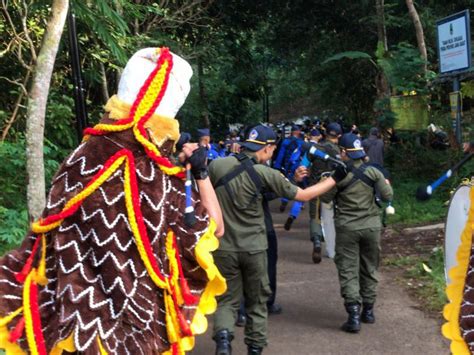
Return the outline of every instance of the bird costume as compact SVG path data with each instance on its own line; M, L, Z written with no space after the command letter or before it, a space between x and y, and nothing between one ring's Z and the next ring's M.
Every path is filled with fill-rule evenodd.
M119 84L118 94L108 101L104 118L95 127L86 129L84 140L62 164L53 179L46 206L41 218L33 223L21 246L0 258L0 346L10 354L60 354L64 351L92 354L182 354L194 347L194 335L204 333L208 325L205 316L216 310L215 296L225 292L225 282L216 267L210 253L218 247L218 239L214 236L215 224L202 205L196 192L192 196L197 222L191 227L184 223L185 199L183 169L172 165L168 157L179 137L179 123L174 118L189 92L192 69L186 61L165 48L147 48L137 52L126 65Z

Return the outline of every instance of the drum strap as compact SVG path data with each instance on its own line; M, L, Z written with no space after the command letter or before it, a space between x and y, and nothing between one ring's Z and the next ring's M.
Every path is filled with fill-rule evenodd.
M229 182L245 171L247 172L251 179L255 187L255 191L252 200L255 200L262 191L263 184L261 179L254 167L255 163L248 155L241 153L235 156L234 157L241 163L231 171L216 182L213 189L216 189L221 186L224 186L227 192L232 199L233 197L232 189L228 186Z

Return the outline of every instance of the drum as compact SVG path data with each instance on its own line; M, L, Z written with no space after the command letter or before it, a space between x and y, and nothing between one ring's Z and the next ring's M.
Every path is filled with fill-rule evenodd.
M325 243L326 251L326 256L333 259L335 256L335 244L336 234L334 222L334 211L333 204L332 202L328 204L326 203L321 203L321 221Z
M447 217L445 227L445 274L447 285L451 282L448 275L449 270L457 264L456 258L456 254L461 241L461 235L465 227L468 217L471 204L474 202L470 200L470 192L471 188L474 188L472 184L464 184L466 185L461 185L457 188L452 196L449 204Z

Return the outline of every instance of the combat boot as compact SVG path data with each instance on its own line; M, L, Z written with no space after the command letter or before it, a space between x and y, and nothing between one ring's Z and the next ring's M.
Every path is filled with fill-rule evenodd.
M285 224L284 225L284 229L288 231L291 229L292 224L295 219L295 217L291 216L289 216Z
M279 209L281 211L279 212L284 212L288 204L288 201L282 201Z
M360 312L361 308L359 303L349 303L344 305L348 314L348 320L342 325L341 329L346 332L353 333L357 333L360 331L361 327L361 323Z
M371 324L375 323L374 308L374 304L372 303L363 303L363 307L361 315L361 321L365 323Z
M238 327L244 327L246 324L246 315L243 313L242 313L239 311L237 315L237 318L235 324Z
M321 262L321 240L320 236L316 235L314 235L313 243L313 247L312 258L313 262L317 264Z
M225 329L216 333L213 339L216 343L216 350L215 355L231 355L232 353L231 342L233 339L233 335L226 329Z
M248 345L248 355L258 355L262 354L263 348L252 344L250 345Z

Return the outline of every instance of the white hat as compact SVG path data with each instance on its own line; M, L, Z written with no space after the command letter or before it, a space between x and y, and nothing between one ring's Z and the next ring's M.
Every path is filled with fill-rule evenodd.
M155 68L161 52L161 48L147 48L137 51L127 63L120 79L117 96L122 101L131 105L135 102L137 96L143 85ZM170 73L167 88L165 93L157 108L155 109L155 113L159 115L174 118L181 107L183 105L190 90L190 82L193 72L189 63L182 58L175 54L170 52L173 60L173 66Z

